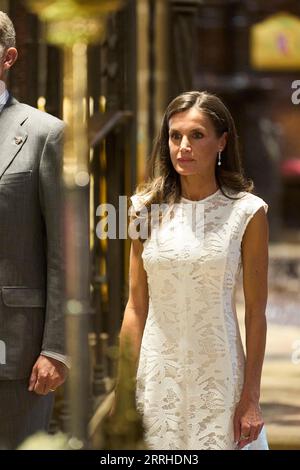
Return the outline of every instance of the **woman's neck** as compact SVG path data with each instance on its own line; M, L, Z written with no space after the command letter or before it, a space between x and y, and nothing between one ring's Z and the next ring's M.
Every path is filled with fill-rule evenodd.
M181 196L191 200L200 200L216 192L220 188L216 180L208 181L206 180L201 182L197 179L189 177L182 177L180 178L181 182Z

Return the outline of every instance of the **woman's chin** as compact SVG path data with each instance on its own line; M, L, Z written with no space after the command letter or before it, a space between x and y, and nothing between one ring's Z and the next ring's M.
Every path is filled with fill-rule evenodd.
M187 170L189 169L176 168L177 173L180 175L185 176L189 176L197 174L195 171Z

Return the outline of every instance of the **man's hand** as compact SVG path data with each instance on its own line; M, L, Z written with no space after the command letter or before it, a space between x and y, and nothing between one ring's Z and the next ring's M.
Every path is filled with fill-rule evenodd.
M56 388L63 384L66 379L68 370L67 366L61 362L53 358L41 355L40 355L37 360L32 370L31 376L29 382L29 386L28 390L36 393L41 395L45 395L56 390Z

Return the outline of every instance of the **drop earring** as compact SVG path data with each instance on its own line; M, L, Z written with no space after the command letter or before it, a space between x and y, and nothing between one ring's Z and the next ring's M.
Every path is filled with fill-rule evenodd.
M218 166L221 166L221 150L219 150L218 155L218 164L217 162Z

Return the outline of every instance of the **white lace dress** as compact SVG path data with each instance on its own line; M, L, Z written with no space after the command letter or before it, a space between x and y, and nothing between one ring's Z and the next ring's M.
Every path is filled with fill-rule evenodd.
M204 450L235 449L233 430L233 415L242 390L245 358L238 325L235 306L235 285L241 266L241 240L248 222L260 207L269 208L263 199L244 191L233 196L241 198L234 201L225 197L220 190L200 201L193 202L183 198L174 211L175 217L152 231L151 237L145 241L142 256L148 280L149 298L149 310L142 341L137 377L137 388L136 392L137 406L143 416L145 431L145 440L149 449L162 450ZM258 439L244 449L263 450L268 449L264 428ZM142 206L142 198L135 194L131 198L133 209L138 211ZM191 223L191 209L196 215Z

